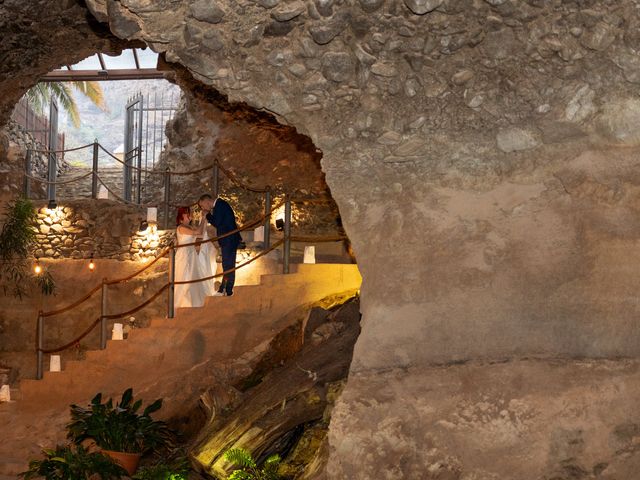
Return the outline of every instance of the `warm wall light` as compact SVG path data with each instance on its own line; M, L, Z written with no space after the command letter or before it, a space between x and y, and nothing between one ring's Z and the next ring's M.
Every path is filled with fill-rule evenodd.
M90 271L94 271L96 267L94 262L93 259L93 255L92 255L89 262L88 267Z
M42 272L42 267L40 264L38 259L36 257L36 261L34 267L34 272L36 275L40 275Z

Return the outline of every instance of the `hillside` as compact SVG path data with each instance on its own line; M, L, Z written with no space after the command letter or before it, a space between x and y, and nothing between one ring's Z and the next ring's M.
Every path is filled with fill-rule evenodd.
M123 143L124 135L124 118L125 106L129 98L141 93L152 102L156 96L158 104L162 100L165 105L176 105L180 98L180 88L164 80L138 80L134 81L107 81L99 82L104 92L106 107L106 111L102 111L82 95L76 95L81 121L80 128L75 128L65 112L61 112L60 130L66 133L66 147L71 148L93 142L97 138L99 142L112 152ZM76 152L69 152L66 156L67 160L73 164L91 164L91 153L89 149ZM157 115L158 125L162 119L159 111Z

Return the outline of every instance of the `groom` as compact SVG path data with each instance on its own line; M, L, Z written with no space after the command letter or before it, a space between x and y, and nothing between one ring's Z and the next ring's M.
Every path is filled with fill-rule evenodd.
M200 198L198 202L199 207L205 212L207 221L216 228L217 236L220 236L238 229L233 210L229 204L224 200L218 197L214 198L208 194L203 194ZM227 271L235 268L236 262L236 255L238 246L242 239L239 232L233 234L218 240L221 250L223 271ZM216 296L232 296L235 279L235 271L224 275L220 286Z

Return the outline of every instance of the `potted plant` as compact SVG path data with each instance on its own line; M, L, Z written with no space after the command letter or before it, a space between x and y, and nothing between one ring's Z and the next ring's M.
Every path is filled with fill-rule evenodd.
M48 480L86 479L95 474L99 474L101 479L106 480L119 479L127 473L120 465L115 464L111 458L99 452L90 452L81 446L74 447L70 446L57 446L55 450L43 450L45 458L41 460L32 460L27 471L21 473L20 476L26 480L37 478L44 478Z
M72 442L79 444L87 439L92 439L101 450L123 466L131 476L135 473L140 457L149 451L173 445L173 435L165 422L152 419L151 414L159 410L162 405L162 399L157 400L150 404L140 412L142 405L142 400L134 401L132 388L128 388L123 394L120 401L114 405L112 398L102 403L102 394L98 393L91 401L87 408L71 404L71 422L67 425L68 437Z

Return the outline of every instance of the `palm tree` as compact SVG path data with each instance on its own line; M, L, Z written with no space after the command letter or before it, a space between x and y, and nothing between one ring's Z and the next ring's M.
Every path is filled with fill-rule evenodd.
M37 113L43 114L51 99L55 98L59 103L69 114L74 126L78 127L80 124L80 118L76 102L74 96L74 90L79 92L85 96L95 104L100 109L105 110L104 95L101 87L99 83L94 81L71 81L69 82L40 82L26 92L26 96L30 104Z

